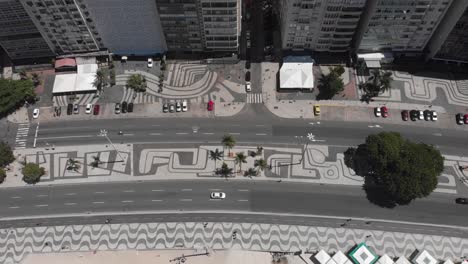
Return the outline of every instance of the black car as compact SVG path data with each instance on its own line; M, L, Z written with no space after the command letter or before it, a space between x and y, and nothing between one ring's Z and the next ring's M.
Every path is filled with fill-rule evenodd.
M419 111L417 110L411 110L410 113L410 118L412 121L416 121L418 119L419 115Z
M67 115L71 115L73 112L73 104L68 104L67 109Z
M456 198L455 201L457 204L468 204L468 198Z
M431 119L432 114L430 110L426 110L422 113L424 113L424 118L426 121L430 121Z
M251 76L250 75L250 71L247 71L245 75L245 80L246 82L250 82Z
M126 101L124 101L123 103L122 101L121 108L122 113L127 113L128 109L128 105Z
M128 104L127 111L128 113L132 113L133 111L134 104L131 102Z
M409 118L409 114L408 110L404 110L401 112L402 118L403 121L407 121Z
M246 60L245 67L246 69L250 69L251 65L250 60Z

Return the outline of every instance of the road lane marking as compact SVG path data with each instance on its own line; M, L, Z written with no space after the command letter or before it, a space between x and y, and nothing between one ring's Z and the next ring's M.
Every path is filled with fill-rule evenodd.
M153 202L162 202L164 200L150 200Z
M151 133L148 135L162 135L162 133Z
M134 136L134 134L132 133L126 133L121 136Z
M256 127L265 127L267 125L256 125Z
M21 207L18 206L12 206L8 208L12 209L17 209Z
M106 192L99 191L98 192L94 192L94 194L104 194Z
M183 132L180 132L176 133L176 135L186 135L189 133Z
M34 149L36 146L37 138L38 134L39 126L40 123L38 123L36 128L33 144Z
M46 207L49 205L47 204L42 204L38 205L34 205L37 207Z
M208 132L202 134L206 135L214 135L214 133Z
M76 195L76 193L66 193L68 194L64 194L70 196Z
M240 135L240 133L231 133L233 132L229 133L231 135Z
M239 192L246 192L250 190L247 189L238 189Z
M258 133L255 135L260 136L265 136L268 134L264 133Z
M127 193L132 193L135 191L133 190L125 190L122 192Z
M10 198L14 199L21 199L21 197L19 196L14 196Z
M221 189L208 189L211 191L221 191Z
M165 190L163 190L152 190L152 192L161 192Z
M192 191L192 189L182 189L182 191Z
M102 201L97 201L93 202L93 204L103 204L106 202Z
M131 200L123 200L125 201L121 201L121 203L133 203L133 201Z
M43 140L60 139L77 138L85 138L94 137L94 135L78 135L74 136L70 136L54 137L50 137L36 138L39 140Z
M184 202L191 201L193 200L191 199L179 199L179 200Z
M76 203L64 203L64 205L70 205L68 206L72 205L76 205Z
M49 195L41 194L40 195L36 195L36 197L46 197Z
M240 199L242 200L236 200L239 202L248 202L248 200L244 200Z

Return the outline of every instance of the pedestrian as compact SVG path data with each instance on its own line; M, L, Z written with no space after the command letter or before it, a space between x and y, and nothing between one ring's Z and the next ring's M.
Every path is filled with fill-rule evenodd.
M349 222L353 219L350 218L345 221Z
M369 238L373 235L366 235L366 238Z
M371 221L366 221L365 224L371 224Z
M343 223L339 226L343 227L346 226L346 225L347 224Z

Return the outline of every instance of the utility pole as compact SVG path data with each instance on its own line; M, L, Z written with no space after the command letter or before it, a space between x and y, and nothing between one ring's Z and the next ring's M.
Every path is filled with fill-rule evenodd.
M119 157L121 160L121 162L124 162L125 160L121 154L117 149L108 136L108 131L104 129L102 129L101 131L100 129L100 134L98 135L105 137L112 146L117 153Z

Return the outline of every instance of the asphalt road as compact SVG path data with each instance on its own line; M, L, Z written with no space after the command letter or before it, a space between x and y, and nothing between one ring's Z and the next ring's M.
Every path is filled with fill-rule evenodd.
M395 131L416 142L423 142L437 146L444 154L465 155L468 148L468 143L465 130L453 130L405 125L396 125L384 124L377 127L372 124L352 122L314 121L279 119L263 119L260 114L259 118L245 119L236 118L208 119L195 118L185 119L178 118L174 119L124 119L102 120L70 121L41 123L37 130L36 147L54 146L108 143L105 138L98 136L101 129L106 129L111 140L116 143L168 143L172 144L181 143L218 143L224 134L232 134L239 143L268 144L299 144L298 137L303 136L302 144L309 133L314 134L315 144L323 144L335 146L352 146L362 143L367 135L383 131ZM34 141L36 126L32 126L28 143L28 147L32 147ZM118 131L122 131L124 135L118 135Z
M130 221L120 214L134 213L148 215L145 221L160 217L153 215L166 213L179 214L204 211L209 213L198 214L200 221L209 221L215 214L228 214L233 211L250 218L251 222L265 214L283 214L272 218L296 218L306 224L314 220L301 220L307 215L312 215L329 225L335 226L344 223L346 218L361 219L349 224L364 228L393 228L397 229L409 225L400 221L414 222L407 231L433 233L468 235L468 206L454 204L453 196L434 194L427 199L419 200L407 206L401 206L391 209L382 208L372 204L368 201L363 191L356 187L338 186L328 186L324 189L322 185L268 182L209 180L194 181L166 181L110 183L49 186L39 186L28 188L10 188L2 190L0 194L0 212L2 225L20 225L24 223L45 225L55 223L54 216L67 218L79 213L88 217L74 218L75 224L99 221L110 216L117 221ZM212 191L223 191L228 196L223 200L212 200L209 196ZM466 227L462 230L445 226L450 225ZM135 220L144 219L140 216L125 216ZM244 218L236 218L239 222L243 222ZM26 220L36 217L45 219ZM101 217L93 218L96 213ZM368 220L372 223L365 224Z

